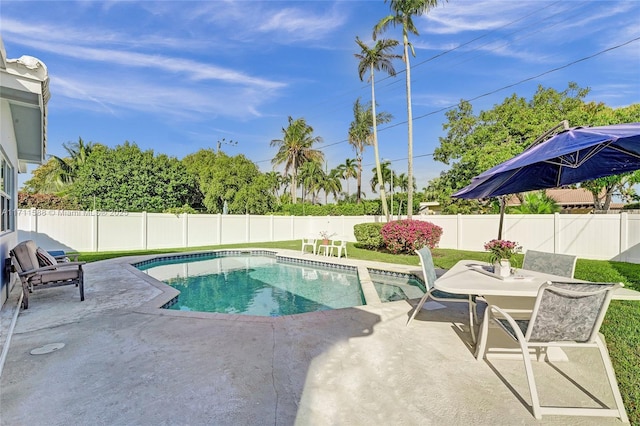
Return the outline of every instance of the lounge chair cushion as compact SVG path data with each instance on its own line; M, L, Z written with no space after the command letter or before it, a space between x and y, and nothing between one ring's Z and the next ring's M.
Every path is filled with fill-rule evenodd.
M36 253L37 247L32 240L29 240L24 242L17 245L13 250L18 267L20 268L19 272L21 272L39 268L40 267Z
M34 285L38 285L43 284L54 282L59 282L71 280L78 279L80 273L77 267L66 268L62 267L49 271L45 271L35 275L32 277L30 282Z
M49 266L57 264L57 262L55 258L50 254L46 251L41 248L38 247L36 251L36 255L38 260L39 266L42 267Z

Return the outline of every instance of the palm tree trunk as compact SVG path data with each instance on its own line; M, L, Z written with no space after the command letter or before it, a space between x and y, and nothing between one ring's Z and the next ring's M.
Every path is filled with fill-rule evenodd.
M411 94L411 89L410 66L408 47L408 36L405 31L403 35L404 49L404 56L406 67L406 81L407 101L408 123L408 177L409 185L407 193L408 197L407 204L407 219L412 219L413 195L413 126L412 117Z
M357 183L357 203L359 204L361 201L361 186L362 166L362 160L361 155L357 160L358 164Z
M372 63L371 68L371 78L372 100L372 113L373 135L374 154L376 166L376 170L379 186L382 209L387 222L390 221L389 213L386 199L384 183L382 176L379 154L377 134L377 124L376 109L374 75L374 68Z
M296 204L297 199L296 195L297 191L297 174L294 166L294 168L292 175L291 190L292 204Z

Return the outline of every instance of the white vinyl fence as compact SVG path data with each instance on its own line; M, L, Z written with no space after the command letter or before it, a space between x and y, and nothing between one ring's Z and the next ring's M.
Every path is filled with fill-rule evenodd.
M235 243L254 243L300 239L304 236L318 236L322 230L355 242L353 226L358 223L382 221L380 216L287 216L172 214L86 211L44 210L30 209L17 211L19 240L32 239L43 248L88 251L137 250L202 246ZM505 215L502 238L518 242L523 248L576 255L582 258L618 260L640 264L640 214L623 213L607 215L566 215L562 214L540 215ZM429 221L443 228L443 233L439 247L483 252L483 244L497 236L499 215L442 215L418 216L413 219Z

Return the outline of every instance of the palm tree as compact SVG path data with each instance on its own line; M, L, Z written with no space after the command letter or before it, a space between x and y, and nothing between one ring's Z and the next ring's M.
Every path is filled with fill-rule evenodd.
M350 196L349 189L349 178L356 178L358 174L357 171L357 163L356 159L351 159L347 158L343 164L339 165L337 169L339 170L340 174L340 178L345 180L347 187L346 196L348 197Z
M313 137L313 128L307 124L304 118L294 119L289 115L287 128L282 128L283 139L273 139L269 145L280 147L272 161L273 166L285 164L285 173L291 172L291 183L290 187L291 191L292 203L296 204L296 193L298 185L298 171L305 162L314 160L320 162L324 162L324 154L320 151L313 148L313 144L322 142L322 138L318 136Z
M520 206L512 207L509 209L509 213L522 214L550 214L558 212L562 209L555 200L547 195L545 191L538 191L536 192L531 192L524 195L524 199Z
M401 174L395 176L396 181L394 182L395 186L400 188L401 191L408 193L410 188L408 175L401 173ZM416 190L417 186L415 182L415 177L413 180L413 185L411 185L411 190Z
M303 189L303 194L311 194L311 202L315 204L317 201L317 195L321 189L326 175L322 167L322 162L311 160L305 162L300 168L300 182ZM303 202L305 201L305 197L303 195Z
M380 175L382 179L381 182L378 178L377 167L374 167L371 171L373 172L373 176L370 182L372 192L377 192L377 188L380 187L384 188L385 184L389 183L389 188L391 191L391 170L389 161L386 161L380 164ZM379 184L382 183L382 185Z
M388 53L398 45L398 41L386 39L378 40L374 47L370 48L356 36L356 42L362 51L354 56L359 60L358 69L359 77L362 82L365 71L369 70L370 74L369 79L371 83L371 111L373 134L374 153L378 177L378 181L382 182L382 178L380 174L380 164L377 134L377 115L375 109L376 104L375 97L375 87L374 70L382 70L393 76L396 74L395 70L392 64L392 60L401 56L390 53ZM387 222L389 221L389 213L387 208L384 187L382 187L380 193L383 209Z
M34 170L31 178L24 183L23 190L29 193L49 193L53 194L58 193L63 190L65 185L61 178L61 171L59 163L54 158L50 158L49 160L38 167Z
M79 137L78 142L64 143L63 147L69 156L63 158L53 155L51 157L57 165L57 181L59 189L63 189L73 183L81 166L86 162L93 148L93 142L86 143Z
M408 177L409 181L413 181L413 125L411 101L411 82L410 71L409 46L412 54L415 58L415 51L408 38L409 33L419 35L412 18L426 13L432 8L438 5L438 0L390 0L391 14L383 18L375 25L373 33L373 39L375 40L378 34L384 31L391 25L395 26L402 25L403 41L403 54L402 58L406 68L406 86L408 122ZM413 196L413 189L410 185L408 193L408 206L412 206ZM407 218L412 219L412 208L409 208Z
M291 175L284 175L281 173L280 175L281 179L280 186L282 189L282 194L280 197L280 201L285 204L288 203L292 202L291 199L291 194L289 190L289 186L291 185ZM289 193L286 192L289 191Z
M328 204L328 195L332 194L337 201L338 195L342 189L341 179L344 174L342 172L340 167L333 169L327 174L326 173L322 185L322 189L325 193L325 204Z
M264 174L269 184L272 193L276 198L280 197L278 192L280 188L281 184L281 180L282 178L280 173L276 171L271 171Z
M356 193L358 204L361 200L362 196L361 182L362 172L362 162L364 150L367 145L371 145L374 141L372 129L373 123L372 108L370 102L363 107L358 98L354 104L354 120L351 122L349 130L349 142L353 147L356 152L357 174L357 189ZM376 121L385 123L390 121L392 116L385 112L377 113Z

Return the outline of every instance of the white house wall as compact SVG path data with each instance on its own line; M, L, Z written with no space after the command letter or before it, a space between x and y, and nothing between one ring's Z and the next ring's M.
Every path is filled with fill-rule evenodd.
M17 172L18 168L17 153L17 146L15 134L13 130L13 121L9 104L6 100L0 99L0 134L1 148L6 159L11 165L14 171L12 178L14 196L17 197ZM2 293L0 297L0 306L4 303L13 284L14 274L7 276L4 271L5 260L9 258L9 251L18 243L18 236L16 231L7 231L0 234L0 273ZM17 200L15 200L13 205L17 205Z

